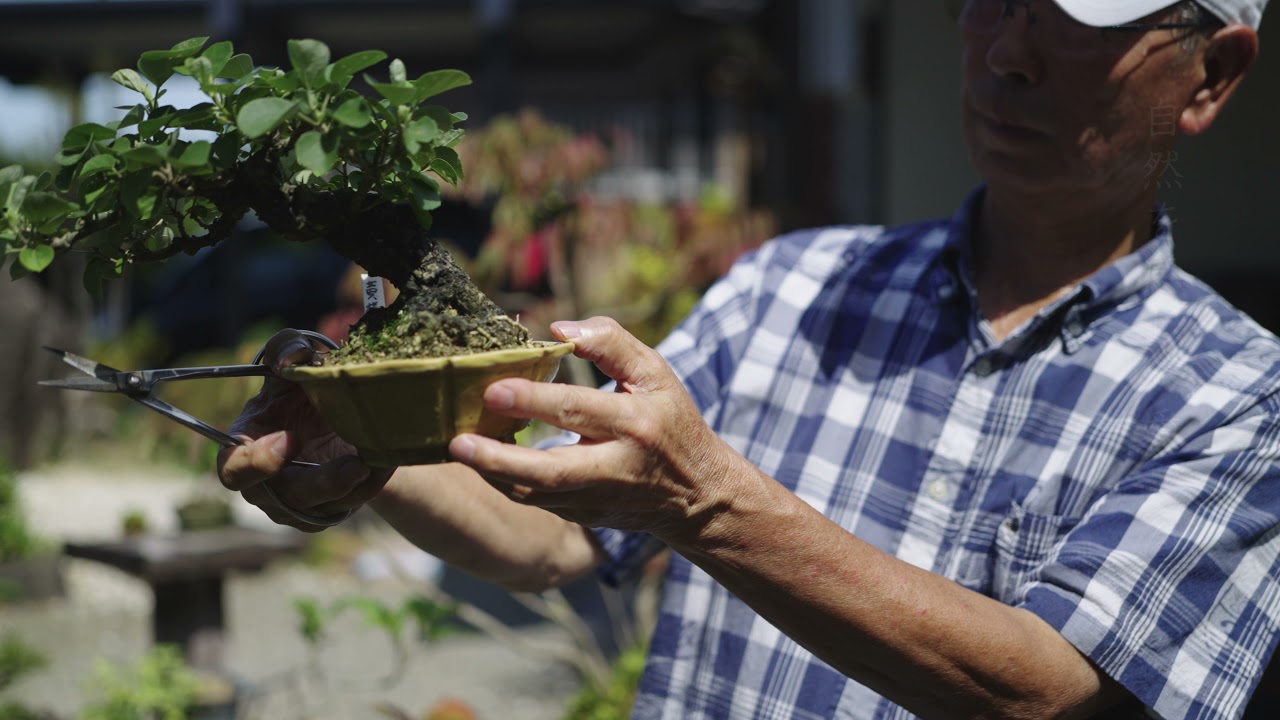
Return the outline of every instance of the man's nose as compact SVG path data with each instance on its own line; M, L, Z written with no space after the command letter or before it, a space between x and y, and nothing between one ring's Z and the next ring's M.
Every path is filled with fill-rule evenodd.
M1009 3L1009 12L1000 18L992 32L986 55L987 66L994 74L1024 83L1034 83L1040 79L1043 69L1043 62L1038 48L1032 8L1015 3Z

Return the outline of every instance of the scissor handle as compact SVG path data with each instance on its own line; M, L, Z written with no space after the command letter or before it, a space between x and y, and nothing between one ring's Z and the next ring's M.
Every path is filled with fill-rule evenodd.
M308 330L299 330L298 332L306 337L318 340L331 349L335 350L341 347L335 341L321 333ZM254 365L259 365L264 358L267 347L265 344L257 353L252 361Z

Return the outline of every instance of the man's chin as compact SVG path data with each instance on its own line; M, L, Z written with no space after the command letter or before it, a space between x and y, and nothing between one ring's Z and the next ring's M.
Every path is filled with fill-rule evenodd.
M1061 177L1056 173L1046 170L1046 164L1043 160L1021 155L996 152L986 152L974 159L974 164L980 176L989 187L1005 188L1016 192L1033 194L1052 191L1059 188L1063 185Z

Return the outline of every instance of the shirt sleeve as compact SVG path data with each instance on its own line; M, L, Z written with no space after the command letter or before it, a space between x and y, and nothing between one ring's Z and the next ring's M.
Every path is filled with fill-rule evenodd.
M1014 519L1015 532L1022 537L1062 537L1018 587L1013 602L1039 615L1161 718L1237 718L1241 716L1280 638L1280 402L1272 395L1224 425L1199 434L1174 451L1143 465L1097 502L1070 530L1035 527L1061 520L1028 514Z
M726 276L712 286L683 322L656 348L680 378L704 417L713 427L721 407L723 389L727 386L755 322L763 269L772 253L771 243L757 250L747 253L735 263ZM665 545L646 534L600 528L593 531L607 559L597 572L604 582L616 586L632 576Z

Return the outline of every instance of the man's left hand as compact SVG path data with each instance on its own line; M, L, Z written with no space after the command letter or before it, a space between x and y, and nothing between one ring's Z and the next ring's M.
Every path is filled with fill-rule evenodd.
M542 508L582 525L649 532L665 540L689 539L728 505L726 487L745 460L715 435L666 361L609 318L594 318L583 321L554 323L551 330L559 339L576 343L575 354L592 362L618 384L616 392L563 384L504 379L490 385L483 396L488 410L508 416L540 420L582 435L578 445L542 450L530 449L471 434L458 435L449 446L453 458L469 466L514 501Z

